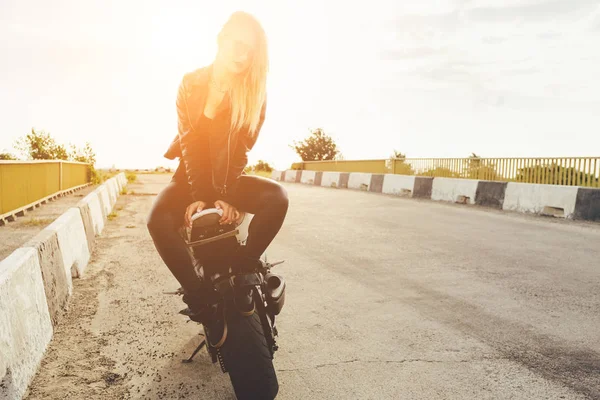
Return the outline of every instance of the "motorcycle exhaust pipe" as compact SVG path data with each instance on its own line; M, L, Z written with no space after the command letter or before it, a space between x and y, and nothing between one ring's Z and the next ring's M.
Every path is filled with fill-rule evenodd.
M274 315L278 315L281 311L285 302L285 287L286 287L284 278L282 276L269 273L265 277L266 289L265 291L267 303L267 310Z

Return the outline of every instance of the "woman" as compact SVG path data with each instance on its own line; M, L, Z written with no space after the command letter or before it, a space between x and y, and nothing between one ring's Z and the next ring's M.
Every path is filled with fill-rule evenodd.
M192 263L183 241L176 230L184 224L191 225L191 215L203 209L215 207L223 210L222 224L233 224L243 211L254 215L249 227L246 244L235 258L233 268L253 271L263 253L281 228L288 208L288 198L285 189L277 182L256 176L245 175L243 171L247 164L247 152L253 148L265 118L266 104L266 80L268 61L266 36L259 22L246 12L233 13L217 36L218 52L212 64L185 75L179 87L176 104L178 119L178 134L164 156L169 159L179 157L180 163L171 181L157 196L147 222L148 229L160 256L184 289L183 301L189 306L186 315L199 317L207 302L207 291L196 277Z

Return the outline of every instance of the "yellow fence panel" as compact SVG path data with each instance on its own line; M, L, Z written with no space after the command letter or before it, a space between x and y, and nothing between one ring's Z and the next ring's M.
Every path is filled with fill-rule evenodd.
M291 169L301 169L321 171L386 173L408 175L472 179L496 181L517 182L559 185L573 185L589 187L600 187L600 157L557 157L553 158L410 158L400 159L317 161L294 163Z
M0 215L6 214L64 190L83 185L89 182L89 164L49 160L47 161L0 161Z
M89 182L89 165L82 163L62 163L62 190L71 188L76 187Z
M295 163L292 165L292 169L302 169L318 171L347 172L383 173L386 173L386 165L389 160L334 160L330 161L319 161Z

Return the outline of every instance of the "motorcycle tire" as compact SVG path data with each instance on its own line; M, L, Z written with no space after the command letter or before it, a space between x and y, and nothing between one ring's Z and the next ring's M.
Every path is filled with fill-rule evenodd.
M251 316L244 316L233 307L229 307L226 315L228 332L226 340L220 350L224 362L230 377L237 399L241 400L252 399L270 400L276 397L279 389L278 382L270 350L267 343L259 315L257 309Z

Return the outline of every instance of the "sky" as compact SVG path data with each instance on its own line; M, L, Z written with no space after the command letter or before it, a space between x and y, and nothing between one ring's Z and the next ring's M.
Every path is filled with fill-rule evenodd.
M135 168L174 167L178 163L162 157L177 130L175 103L177 89L183 74L208 64L215 58L217 33L232 11L243 10L253 13L261 22L269 39L268 114L255 147L248 156L251 164L261 159L282 170L299 159L290 145L307 137L310 129L321 128L335 140L345 159L381 159L398 150L410 157L466 157L474 152L483 157L519 157L600 156L600 0L381 0L346 2L339 0L269 1L129 0L0 0L0 151L13 151L13 143L33 128L48 132L59 142L81 146L87 141L93 145L99 167Z

